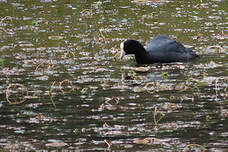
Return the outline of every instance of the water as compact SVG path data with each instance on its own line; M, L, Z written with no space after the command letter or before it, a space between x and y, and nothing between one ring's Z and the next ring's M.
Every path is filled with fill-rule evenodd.
M44 0L29 2L0 0L0 7L0 61L0 147L2 151L35 151L39 150L92 151L184 151L189 147L197 150L226 151L228 147L227 108L227 89L228 85L227 74L227 0L201 1L196 0L188 1L95 1L68 1ZM201 56L199 60L187 63L162 64L146 65L148 71L144 73L133 72L137 67L133 58L129 57L122 61L114 57L119 50L119 44L127 38L136 39L146 45L152 37L159 34L166 35L189 46ZM10 104L16 101L24 103L18 104Z

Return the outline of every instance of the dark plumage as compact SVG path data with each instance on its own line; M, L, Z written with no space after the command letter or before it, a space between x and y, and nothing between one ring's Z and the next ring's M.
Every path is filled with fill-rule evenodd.
M196 53L189 49L184 47L182 44L169 38L165 36L160 36L160 35L153 38L146 47L146 50L141 43L135 40L127 40L121 43L120 48L121 46L121 53L120 58L122 59L125 55L130 54L134 54L137 64L145 64L160 63L181 62L185 62L190 61L200 56L196 54Z

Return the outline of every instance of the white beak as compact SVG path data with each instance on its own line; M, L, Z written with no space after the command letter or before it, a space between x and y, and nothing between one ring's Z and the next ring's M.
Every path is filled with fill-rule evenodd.
M126 54L126 53L123 48L124 47L124 43L122 42L120 45L120 51L121 49L120 55L120 59L124 59L123 58Z

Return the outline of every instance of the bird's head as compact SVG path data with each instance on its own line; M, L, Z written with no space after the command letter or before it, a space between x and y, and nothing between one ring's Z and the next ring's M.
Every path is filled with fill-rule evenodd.
M121 43L120 46L120 51L121 49L120 55L120 59L122 59L125 55L130 54L135 54L143 48L144 49L141 43L135 40L128 39L130 40L127 40Z

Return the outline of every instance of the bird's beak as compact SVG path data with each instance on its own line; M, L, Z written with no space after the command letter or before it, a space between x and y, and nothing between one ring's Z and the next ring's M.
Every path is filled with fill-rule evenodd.
M123 58L126 54L126 53L123 48L123 45L125 44L121 43L120 46L120 51L121 49L120 55L120 59L124 59Z
M121 50L120 54L120 58L122 61L123 58L126 54L127 53L123 50Z

